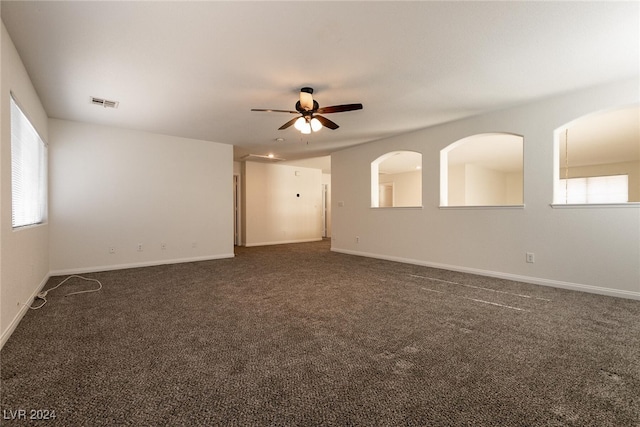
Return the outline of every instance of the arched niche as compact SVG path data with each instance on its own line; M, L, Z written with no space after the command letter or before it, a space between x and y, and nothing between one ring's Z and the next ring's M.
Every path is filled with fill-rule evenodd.
M399 207L422 207L422 154L418 152L401 150L386 153L371 162L371 207L378 208L386 207L390 208Z

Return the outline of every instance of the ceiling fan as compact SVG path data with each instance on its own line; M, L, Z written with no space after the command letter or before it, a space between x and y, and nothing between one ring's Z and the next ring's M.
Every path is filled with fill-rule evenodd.
M281 126L279 130L285 129L293 125L304 134L309 134L320 130L323 126L333 130L337 129L339 125L319 114L325 114L358 110L363 108L361 103L338 105L319 108L319 103L312 98L313 88L307 87L303 87L300 91L300 100L296 102L295 107L296 111L290 110L264 109L251 109L251 111L272 112L281 112L295 114L300 114L300 116L292 119Z

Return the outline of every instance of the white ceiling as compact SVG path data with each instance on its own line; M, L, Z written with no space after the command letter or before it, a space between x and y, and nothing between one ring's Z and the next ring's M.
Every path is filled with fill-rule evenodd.
M342 148L521 103L559 93L639 75L640 2L336 2L241 2L15 2L2 0L1 16L18 50L49 117L123 127L235 145L235 159L247 154L273 154L290 160L322 156ZM327 115L341 127L334 131L326 129L307 137L290 128L281 132L277 128L293 116L282 113L250 112L251 108L293 109L300 87L312 86L320 106L362 102L364 110ZM121 102L118 109L107 109L89 104L91 95Z

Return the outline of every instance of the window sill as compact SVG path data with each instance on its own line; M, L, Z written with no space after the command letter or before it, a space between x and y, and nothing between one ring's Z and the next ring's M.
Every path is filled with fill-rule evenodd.
M522 204L517 205L481 205L459 206L439 206L440 209L449 210L468 210L491 209L524 209L526 205Z
M581 209L585 208L589 209L598 208L640 208L640 202L630 202L626 203L608 203L586 204L550 204L551 207L555 209Z
M371 206L370 209L375 210L421 210L424 208L421 206L403 206L383 207L375 207Z
M30 224L16 227L12 227L12 231L15 232L36 228L48 225L48 224L47 220L43 222L34 224Z

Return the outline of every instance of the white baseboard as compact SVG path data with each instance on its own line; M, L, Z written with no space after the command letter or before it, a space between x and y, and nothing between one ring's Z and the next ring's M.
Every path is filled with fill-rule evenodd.
M286 244L297 243L301 243L321 241L322 240L321 236L320 238L304 239L289 240L279 241L264 242L254 243L248 243L244 245L247 247L264 246L273 245Z
M144 262L109 265L107 265L86 267L71 269L54 270L50 272L50 276L56 276L86 273L136 268L172 264L213 260L231 258L235 257L235 253L229 253L227 254L221 254L213 256L206 256L186 258L160 260Z
M539 285L578 291L636 300L640 300L640 292L621 290L549 279L485 270L430 262L407 258L383 255L365 252L342 249L332 247L330 251L347 254L366 257L422 266L473 274Z
M0 351L4 346L5 344L29 309L29 308L33 303L37 294L42 291L42 290L51 276L51 274L47 274L43 279L39 285L25 303L25 305L22 305L20 309L14 318L6 329L2 333L0 337Z

